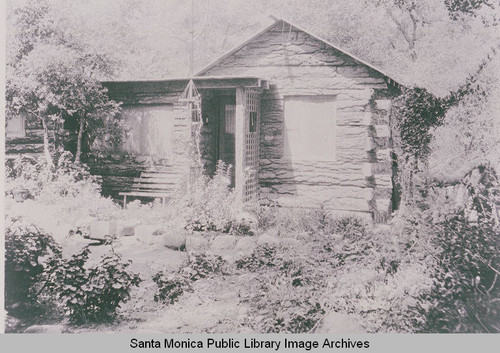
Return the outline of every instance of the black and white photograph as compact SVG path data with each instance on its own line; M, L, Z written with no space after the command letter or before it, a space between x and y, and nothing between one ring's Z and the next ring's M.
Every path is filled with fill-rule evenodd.
M334 335L343 341L320 341L319 348L367 348L368 341L354 341L349 334L465 333L500 334L500 0L5 0L5 83L3 176L4 224L3 329L5 333L44 334L284 334L285 342L251 340L252 348L274 349L308 348L288 334ZM194 341L164 341L161 348L196 348ZM157 348L154 342L132 339L130 348ZM240 348L230 339L219 348Z

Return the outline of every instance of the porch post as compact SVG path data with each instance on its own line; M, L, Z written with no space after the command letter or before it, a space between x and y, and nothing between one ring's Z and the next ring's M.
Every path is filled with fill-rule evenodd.
M240 201L244 201L244 191L245 179L244 181L245 173L244 174L245 167L244 163L245 149L245 100L245 87L237 87L236 90L235 124L235 190Z

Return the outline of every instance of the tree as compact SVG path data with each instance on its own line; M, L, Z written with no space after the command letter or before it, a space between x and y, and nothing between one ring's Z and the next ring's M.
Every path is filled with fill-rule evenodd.
M53 168L49 139L49 128L59 129L65 121L72 120L76 123L78 134L75 162L79 163L81 159L83 137L85 131L101 132L108 131L120 138L119 120L114 119L119 110L119 105L107 97L106 92L99 81L100 77L111 76L113 63L105 53L98 52L77 37L71 34L71 30L65 31L58 26L50 7L46 3L32 2L14 11L16 17L14 21L15 32L11 39L11 53L7 67L7 83L6 92L7 110L10 115L24 112L30 121L39 121L43 127L44 155L48 166Z

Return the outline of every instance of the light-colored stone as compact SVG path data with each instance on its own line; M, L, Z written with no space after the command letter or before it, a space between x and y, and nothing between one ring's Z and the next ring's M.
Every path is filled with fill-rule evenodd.
M90 233L89 235L94 238L104 238L107 236L112 235L116 235L117 233L117 222L113 221L93 221L90 225Z
M265 233L258 237L257 242L258 245L262 245L266 244L273 245L277 245L279 242L277 238L269 233Z
M211 246L211 250L216 252L221 251L233 250L236 244L237 239L235 236L229 235L220 235L216 237L212 240Z
M131 236L135 235L135 227L140 223L136 220L120 220L116 222L116 234L119 236Z
M165 247L177 250L181 250L185 249L186 245L186 235L184 234L180 231L173 231L164 235L164 241L163 243Z
M336 312L331 311L325 315L322 325L316 333L329 334L345 334L362 333L366 333L363 327L359 324L350 316Z
M189 252L204 252L208 250L209 246L209 238L202 235L191 235L186 237L186 251Z
M22 332L25 333L30 333L49 334L59 334L63 332L64 326L60 325L34 325L27 328Z
M146 238L160 234L161 234L163 228L157 225L142 225L142 224L135 227L135 235L140 238Z
M254 250L257 246L257 242L255 238L256 237L243 237L238 240L238 241L235 247L235 250L238 254L243 256L250 255Z

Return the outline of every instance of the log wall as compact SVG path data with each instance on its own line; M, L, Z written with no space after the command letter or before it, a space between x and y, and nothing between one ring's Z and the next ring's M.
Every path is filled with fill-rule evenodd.
M231 56L225 58L203 74L209 76L256 76L268 80L271 88L263 93L261 105L260 164L260 198L276 200L285 205L315 207L322 203L338 214L352 214L381 221L386 219L391 210L392 177L391 158L390 113L392 92L383 75L309 35L285 24L279 22L275 27L257 37ZM336 121L336 161L293 161L284 155L284 98L288 95L335 95L337 104Z

